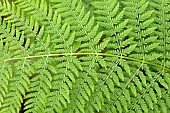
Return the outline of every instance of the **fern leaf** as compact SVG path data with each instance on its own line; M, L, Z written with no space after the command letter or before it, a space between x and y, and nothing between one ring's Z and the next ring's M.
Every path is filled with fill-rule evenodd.
M170 4L169 0L107 0L103 1L99 0L94 1L92 0L17 0L2 0L0 3L0 112L5 113L32 112L43 113L47 112L58 113L84 113L88 112L93 113L125 113L130 112L135 113L152 112L150 113L159 112L168 113L170 108L169 102L170 100L169 88L170 84L170 79L169 75L170 71L170 45L169 20Z
M148 112L148 109L145 101L142 99L140 102L141 108L142 108L144 112Z
M153 111L153 103L150 97L148 96L150 95L146 95L145 99L147 103L151 110L152 109Z

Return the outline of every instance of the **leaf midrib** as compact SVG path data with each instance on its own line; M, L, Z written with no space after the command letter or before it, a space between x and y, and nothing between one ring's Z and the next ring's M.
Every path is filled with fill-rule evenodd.
M39 58L44 57L63 56L72 56L85 55L89 55L104 56L116 57L118 58L125 59L133 61L140 62L142 63L151 65L162 69L170 72L170 68L168 68L164 66L156 64L155 63L144 60L137 59L130 57L125 56L121 56L113 54L101 53L63 53L59 54L48 54L33 56L22 57L10 58L0 61L0 62L4 62L17 60L26 59Z

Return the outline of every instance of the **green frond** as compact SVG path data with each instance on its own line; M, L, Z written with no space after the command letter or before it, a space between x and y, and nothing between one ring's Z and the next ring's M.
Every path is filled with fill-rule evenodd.
M48 6L46 1L44 0L24 0L26 1L20 0L16 0L12 3L16 5L18 5L16 6L20 8L23 13L24 11L25 16L30 18L30 17L37 21L41 24L43 23L45 19L49 20L50 16L49 18L48 16L50 12L48 12Z
M168 45L169 36L169 32L168 34L169 28L170 27L168 27L170 23L169 23L168 19L169 21L169 16L168 16L170 11L169 9L169 5L170 5L169 1L165 0L166 1L155 1L155 0L150 3L150 8L154 9L155 10L156 10L154 14L155 16L155 26L157 26L157 32L154 33L158 36L158 43L160 43L160 45L158 49L158 51L162 51L162 56L159 58L163 60L161 61L164 62L164 66L166 64L166 60L168 60L169 56L167 52L166 54L166 50L169 51L169 49L167 48L169 44Z
M60 14L63 19L63 21L71 25L71 29L72 31L76 31L76 36L80 37L88 34L92 28L94 21L94 17L90 17L90 12L88 11L87 13L85 12L83 4L81 0L80 1L78 0L66 0L66 2L57 3L56 5L52 5L51 7L57 11L55 12L58 12Z
M96 19L98 23L101 27L104 27L102 28L107 30L103 30L105 34L109 36L113 36L118 33L122 31L122 30L125 26L126 25L128 20L123 20L122 24L120 21L124 18L123 17L125 11L124 10L120 10L120 6L118 2L117 1L117 0L112 1L110 0L109 0L105 2L99 1L95 1L91 3L94 7L95 8L94 12L96 15Z
M155 113L170 113L170 45L169 20L170 4L169 0L94 0L38 0L2 0L0 3L0 113L17 113L21 112L28 113L89 113L141 113L146 112Z

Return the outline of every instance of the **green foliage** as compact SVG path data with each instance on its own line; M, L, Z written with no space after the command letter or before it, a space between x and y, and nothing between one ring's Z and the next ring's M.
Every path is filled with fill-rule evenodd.
M17 113L21 112L28 113L102 113L138 113L149 112L153 113L157 112L170 113L170 0L77 0L2 0L0 3L0 113Z

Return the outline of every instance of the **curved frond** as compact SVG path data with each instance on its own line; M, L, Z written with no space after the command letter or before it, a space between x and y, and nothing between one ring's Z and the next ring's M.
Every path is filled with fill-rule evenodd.
M149 112L153 113L158 112L169 113L170 109L170 63L169 20L170 4L169 0L95 0L39 0L2 0L0 3L0 113L17 113L21 112L28 113L84 113L137 113Z

